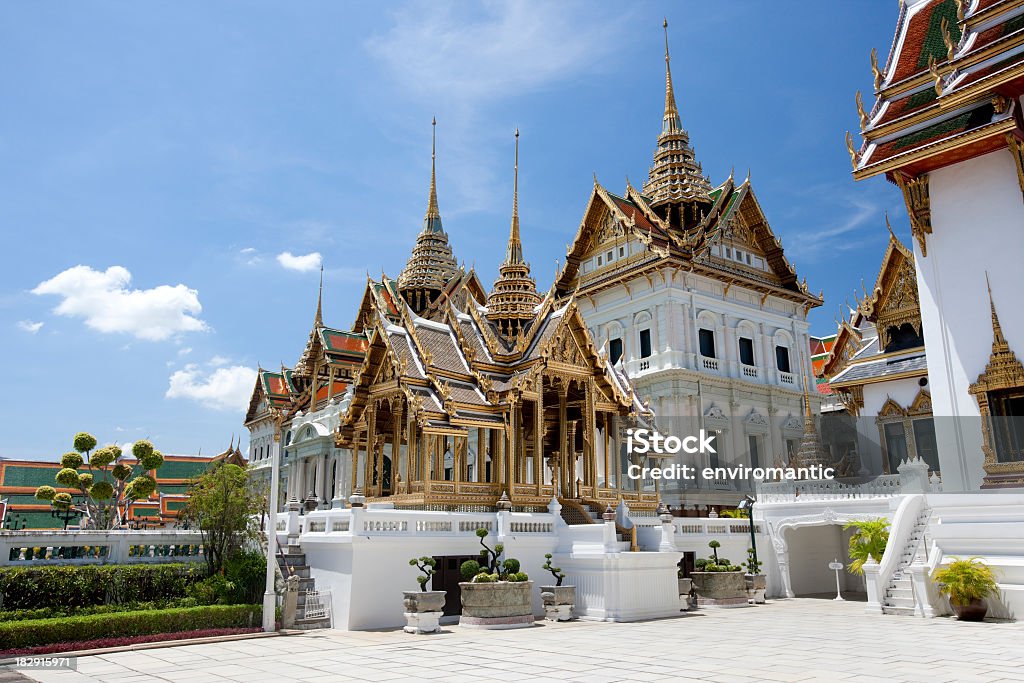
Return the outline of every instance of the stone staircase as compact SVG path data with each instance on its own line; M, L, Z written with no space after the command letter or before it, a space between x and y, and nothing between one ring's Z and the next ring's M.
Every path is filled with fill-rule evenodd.
M604 524L602 515L605 508L599 504L589 501L566 498L560 498L559 502L561 506L561 516L568 525ZM616 523L616 536L622 550L631 550L633 545L632 530L621 526Z
M927 550L924 540L925 533L931 516L931 510L925 508L919 516L904 548L886 591L882 606L883 614L907 615L913 616L915 612L915 604L911 578L907 569L916 562L927 562Z
M286 551L278 554L278 562L282 575L286 578L292 575L299 576L299 592L297 598L297 610L295 628L299 630L309 630L332 627L330 616L315 618L305 618L307 593L315 590L315 579L310 576L310 569L306 562L306 558L299 545L290 544L286 546Z

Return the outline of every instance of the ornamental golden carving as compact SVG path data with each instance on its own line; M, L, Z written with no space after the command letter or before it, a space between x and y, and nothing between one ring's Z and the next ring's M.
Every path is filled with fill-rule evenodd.
M912 232L920 247L922 256L927 256L926 245L926 235L932 234L929 191L928 184L929 178L926 173L915 178L909 178L900 172L895 172L893 175L896 182L902 191L910 219Z
M1021 453L1006 453L1001 460L997 445L996 430L1012 429L1005 422L1009 416L993 413L993 402L1008 395L1015 397L1024 394L1024 367L1015 355L1003 333L992 295L991 286L988 290L993 339L992 349L988 363L976 381L967 391L977 399L982 420L984 467L986 474L984 488L1008 486L1018 486L1024 484L1024 460L1019 459ZM993 421L993 417L1002 419Z

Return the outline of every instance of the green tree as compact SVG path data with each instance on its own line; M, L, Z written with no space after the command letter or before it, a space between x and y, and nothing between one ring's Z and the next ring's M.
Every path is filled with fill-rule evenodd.
M39 486L34 494L37 499L49 501L53 508L59 510L73 510L82 514L84 526L97 529L117 528L126 522L130 505L135 501L148 499L156 490L156 479L150 474L160 468L164 461L163 455L147 440L139 440L132 447L133 463L118 445L111 445L96 449L97 439L90 434L82 432L75 435L73 442L74 450L64 454L61 459L61 468L55 476L56 483L61 487L75 490L79 500L77 506L71 493L59 492L52 486Z
M859 575L863 575L863 566L870 555L876 562L880 561L885 550L889 536L889 520L882 518L877 519L855 520L844 525L845 530L853 529L855 530L849 541L849 557L851 561L847 568L849 572Z
M189 499L182 513L182 519L202 533L207 564L211 574L222 572L227 562L240 551L246 541L258 539L259 529L258 511L265 505L251 479L248 471L234 464L218 463L199 477L189 489Z

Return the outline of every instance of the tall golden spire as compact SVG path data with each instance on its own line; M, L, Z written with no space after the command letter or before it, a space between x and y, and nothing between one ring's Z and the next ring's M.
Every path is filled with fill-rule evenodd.
M424 221L424 232L438 232L442 231L441 220L437 199L436 182L436 116L432 120L432 133L431 176L428 205Z
M686 203L693 206L679 208L676 213L686 228L698 220L700 204L710 205L711 183L706 179L690 145L688 133L683 129L674 91L671 71L666 18L663 22L665 46L665 104L661 131L658 137L657 146L647 180L641 192L651 200L651 205L657 209L666 205ZM666 207L663 212L667 217L670 212Z
M1004 349L1008 350L1009 346L1003 333L996 309L987 270L985 274L990 306L991 319L993 334L993 353Z
M448 241L448 237L443 228L437 200L436 181L436 118L432 118L432 129L431 177L428 204L422 230L417 237L411 256L398 278L399 290L405 300L417 314L421 314L435 301L448 282L458 274L458 265Z
M665 98L665 109L663 119L662 133L677 132L682 130L681 121L674 93L670 65L670 59L667 26L667 18L664 18L663 23L665 42L666 91Z
M513 208L509 240L504 261L499 269L499 274L488 297L487 306L488 310L487 317L497 325L499 332L507 338L515 337L534 317L534 309L541 301L536 289L535 281L530 274L530 267L523 258L518 209L518 166L519 132L517 127L515 134L515 151Z
M322 306L323 275L323 265L321 262L320 271L320 277L317 304L314 323L317 328L323 325Z
M505 264L519 264L523 263L522 247L520 235L520 226L518 210L518 166L519 132L516 127L515 136L514 188L513 197L513 206L509 242L507 247Z

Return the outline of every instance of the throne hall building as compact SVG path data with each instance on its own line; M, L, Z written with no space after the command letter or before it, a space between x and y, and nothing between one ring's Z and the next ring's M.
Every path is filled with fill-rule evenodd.
M717 432L715 455L685 456L678 462L700 467L737 465L768 466L788 463L803 437L804 391L817 385L811 369L808 311L822 304L821 296L812 294L786 257L759 204L749 178L739 182L732 175L716 186L704 174L682 125L673 87L666 26L665 64L666 86L662 125L648 178L640 190L629 184L620 196L595 181L584 215L554 286L558 297L574 293L592 335L636 385L638 394L650 404L662 429L677 434L693 434L703 429ZM733 481L669 484L661 492L669 502L735 505L739 498ZM818 413L821 397L812 389L810 400Z

